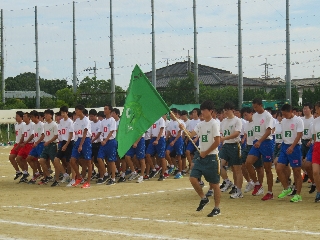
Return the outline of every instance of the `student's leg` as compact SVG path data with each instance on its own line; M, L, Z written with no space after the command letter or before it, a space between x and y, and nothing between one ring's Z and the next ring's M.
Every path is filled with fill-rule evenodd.
M288 187L288 181L287 174L285 172L286 167L287 167L286 165L281 163L277 163L276 172L277 172L278 178L280 181L284 189L288 189L289 185ZM301 177L300 178L301 180Z
M70 162L70 164L72 168L75 173L76 176L74 177L78 178L82 178L80 173L79 170L77 162L77 159L75 157L71 157Z
M220 189L219 184L215 184L211 183L208 185L210 185L210 189L213 189L214 193L215 208L219 208L221 196L221 192Z
M16 160L17 155L11 154L9 156L9 160L12 165L17 173L18 172L20 171L19 168L18 164Z
M205 198L205 195L202 188L199 183L198 178L192 177L189 178L191 184L193 187L195 191L196 191L200 198Z
M42 168L43 172L43 177L45 178L50 176L50 173L47 166L47 161L49 161L45 158L40 158L40 164Z
M312 166L313 171L313 175L314 181L316 185L317 192L320 193L320 165L316 163L313 163Z
M272 162L264 162L264 167L266 174L268 187L268 191L271 192L272 192L273 182L272 164Z
M248 157L247 157L245 165L247 170L250 177L253 181L254 182L256 183L258 180L256 175L255 168L254 169L253 165L258 159L259 158L253 155L248 155ZM259 183L262 184L262 182Z
M229 179L228 178L228 177L226 169L223 167L226 166L227 162L226 160L222 159L219 160L221 161L220 168L220 174L223 180Z
M296 193L299 195L300 195L302 187L301 169L301 167L294 167L296 168L292 168L294 176L295 186L295 187L297 191Z
M56 157L55 158L53 162L53 163L55 170L55 180L58 181L59 181L59 177L60 173L64 174L66 173L65 170L60 162L60 159Z
M314 179L313 175L312 164L310 161L305 161L304 163L304 167L307 172L308 176L310 179L312 183L314 183Z
M243 182L242 165L233 165L233 169L234 185L240 190L241 190Z

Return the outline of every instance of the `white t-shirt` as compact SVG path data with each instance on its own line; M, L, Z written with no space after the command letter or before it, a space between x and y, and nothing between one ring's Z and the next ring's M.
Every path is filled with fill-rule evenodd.
M245 119L241 118L242 126L241 130L240 135L244 135L245 131L244 130L245 125L247 122Z
M91 132L91 125L89 120L88 117L84 116L82 120L79 118L78 117L74 123L74 132L75 134L77 139L83 137L83 133L84 129L88 129L87 130L86 138L87 137L91 138L92 133Z
M254 136L256 140L257 140L261 139L264 134L265 134L267 129L271 127L271 131L274 127L274 123L272 115L267 111L266 110L261 114L255 113L253 114L254 130ZM270 134L266 139L272 140L272 134Z
M43 133L44 135L44 123L40 121L38 123L33 125L34 133L34 142L37 142L40 138ZM44 142L44 140L41 141Z
M316 136L316 142L320 142L320 117L316 117L318 118L314 119L313 124L313 134L317 135Z
M151 126L145 133L145 140L150 140L151 138Z
M190 119L188 125L186 125L186 129L190 132L191 132L195 129L196 125L200 122L200 119L194 120L196 119L192 119L191 121Z
M44 140L46 142L50 140L56 135L58 135L58 127L56 122L53 121L50 123L45 122L44 125L44 131L45 135ZM59 140L57 139L53 142L57 142Z
M188 129L189 125L192 120L188 119L186 121L182 121L185 123L185 128Z
M69 137L69 133L73 133L74 131L74 125L73 121L69 118L66 120L62 119L60 120L60 124L58 126L58 139L61 141L68 141ZM74 140L74 136L73 136L71 140Z
M282 135L282 122L277 121L277 122L275 126L275 142L277 143L281 143L283 142Z
M253 145L253 141L255 140L254 135L254 125L253 121L250 122L246 121L244 128L244 133L248 134L246 139L247 145Z
M101 127L101 122L99 119L95 124L92 120L91 125L92 139L94 139L100 131ZM100 134L100 137L95 140L94 143L98 143L102 141L102 137L101 135L103 134Z
M311 139L312 136L311 131L311 125L314 120L314 117L313 116L308 119L307 119L304 117L301 118L304 124L304 129L302 137L302 139L306 139L307 140Z
M275 128L275 126L277 123L278 122L277 119L273 118L273 128ZM275 130L272 134L272 136L275 136Z
M116 136L116 132L117 128L115 119L112 117L108 118L105 118L105 119L101 121L101 124L100 131L103 139L106 139L111 131L114 131L109 139L110 140L114 139Z
M23 125L22 130L23 135L24 139L24 141L27 141L32 134L34 134L34 127L33 129L34 123L32 122L31 121L28 125L26 124ZM33 139L28 143L33 143L34 141L34 139Z
M197 134L199 137L199 147L201 151L205 151L209 149L212 145L214 142L214 138L218 136L220 136L220 134L217 122L213 119L212 118L209 122L203 121L197 124L194 130ZM218 154L218 147L211 152L208 154Z
M167 131L168 133L169 131L172 137L176 137L181 130L180 130L178 121L172 121L171 121L168 126ZM180 120L179 121L184 127L186 127L185 122Z
M233 118L229 119L230 118L225 118L221 123L220 127L220 131L224 137L230 136L231 135L235 132L239 132L239 136L235 138L223 141L225 142L223 143L239 143L241 139L240 138L240 134L242 127L242 123L241 119L235 116Z
M22 135L22 129L25 124L25 122L21 122L20 124L16 123L15 124L15 131L16 139L16 143L19 143L21 139Z
M283 119L282 122L282 134L283 142L286 144L292 144L297 136L298 131L299 132L303 132L304 130L303 122L301 118L296 116L292 117L294 118L288 119ZM298 144L301 144L301 140L300 138Z
M117 122L116 120L116 129L117 131L120 123L120 119L119 118Z
M160 131L161 128L164 128L162 133L161 137L164 137L165 136L165 132L166 128L165 130L166 125L165 121L162 117L156 121L151 127L151 137L158 137L158 135Z

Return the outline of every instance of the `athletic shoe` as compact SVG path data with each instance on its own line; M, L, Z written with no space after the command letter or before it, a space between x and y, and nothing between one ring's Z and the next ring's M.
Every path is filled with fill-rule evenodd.
M280 183L280 181L278 177L277 176L275 183Z
M231 191L230 189L229 194L233 194L236 193L236 186L233 185Z
M120 177L118 181L118 183L125 182L126 180L126 178L124 177Z
M146 176L143 176L143 180L149 180L149 176L148 175L144 175Z
M36 179L32 178L33 179L29 180L28 184L35 184L36 183Z
M49 173L52 174L53 174L53 170L52 169L48 169Z
M254 187L254 191L253 189L252 195L255 196L262 195L264 192L264 190L261 184L259 185L255 185Z
M268 200L272 200L273 198L273 194L268 193L260 200L267 201Z
M288 181L288 185L290 186L292 182L291 178L289 178Z
M163 174L165 178L168 178L169 176L169 174L165 172L164 174Z
M52 176L48 176L47 178L48 182L54 182L54 177Z
M133 172L128 179L130 181L134 180L135 179L141 175L137 174L139 173Z
M68 175L64 175L62 181L61 179L60 183L66 183L70 182L70 176Z
M214 208L211 213L208 214L207 217L212 217L220 215L220 209L218 208Z
M114 185L117 183L110 178L107 182L106 185Z
M75 182L74 178L73 180L72 178L70 182L69 183L69 184L66 185L66 187L72 187Z
M308 179L308 183L311 183L311 179Z
M199 181L199 183L202 189L205 185L203 181Z
M142 183L143 181L143 176L139 176L136 182L137 183Z
M109 178L108 174L106 177L104 174L103 179L103 183L105 183Z
M300 195L297 194L295 195L294 196L291 200L290 198L290 202L297 202L302 201L302 197Z
M224 180L220 186L220 189L224 188L224 187L226 183Z
M154 177L156 175L156 171L151 171L150 175L149 176L150 179Z
M59 177L60 182L63 178L63 174L60 173L59 176Z
M304 173L303 174L302 176L303 182L307 182L308 180L308 175Z
M51 186L52 187L59 186L59 182L58 181L54 181Z
M210 188L206 194L206 197L209 197L214 195L213 190L210 190Z
M200 203L197 209L195 210L198 211L202 211L204 208L210 201L207 197L206 199L200 201Z
M87 179L82 178L81 183L79 184L84 184L86 180Z
M162 169L162 167L159 167L157 168L156 169L155 177Z
M86 182L80 187L84 189L85 188L90 188L90 183L88 182Z
M74 183L74 184L71 185L74 187L75 187L82 183L83 179L84 178L79 178L81 179L76 179Z
M181 174L184 176L187 174L186 171L182 171Z
M161 174L158 180L158 181L162 181L165 180L165 177L162 175Z
M94 172L96 173L92 174L91 180L98 179L99 179L100 176L99 173Z
M245 188L244 193L246 193L252 191L254 188L254 183L252 183L248 182Z
M117 178L121 177L120 173L118 171L115 175L116 179Z
M41 185L45 185L49 182L50 178L48 177L41 179L41 181L37 184Z
M230 182L226 182L223 188L221 188L221 192L225 192L230 189L233 185L232 182L228 181Z
M293 196L296 195L297 190L295 189L293 190L292 191L289 195L289 196Z
M132 172L129 168L127 171L126 169L125 175L128 175L132 173Z
M183 175L181 173L177 173L174 178L175 179L179 179L183 178Z
M293 189L289 188L286 190L284 189L278 196L278 198L282 199L283 198L284 198L289 195L291 194L292 190Z
M177 175L179 171L179 169L176 169L173 173L173 175Z
M235 193L231 194L230 197L231 199L242 198L243 198L243 196L242 192L239 191L239 193L236 189Z
M98 186L99 185L104 183L102 178L99 178L97 181Z
M310 190L309 189L309 194L313 193L314 191L315 193L316 188L317 187L313 184L312 183Z
M170 174L175 171L175 167L170 167L168 170L168 174Z
M28 179L23 177L19 180L19 183L28 183Z
M16 180L24 174L21 172L19 172L15 174L17 175L14 177L14 180Z
M316 203L320 202L320 193L317 193L315 200Z

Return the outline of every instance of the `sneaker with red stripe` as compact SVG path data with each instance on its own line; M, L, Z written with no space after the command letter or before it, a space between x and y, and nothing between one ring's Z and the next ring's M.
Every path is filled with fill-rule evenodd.
M163 177L164 175L164 178L168 178L169 176L169 174L168 173L164 173Z
M82 185L81 189L82 188L90 188L90 183L86 182Z
M74 184L71 185L74 187L75 187L79 185L79 183L80 185L83 179L81 178L77 178L79 179L76 179Z
M268 200L272 200L273 198L273 194L269 193L267 193L261 200L265 201Z
M255 185L254 187L254 191L253 189L252 195L255 196L263 194L263 188L261 184L259 185Z

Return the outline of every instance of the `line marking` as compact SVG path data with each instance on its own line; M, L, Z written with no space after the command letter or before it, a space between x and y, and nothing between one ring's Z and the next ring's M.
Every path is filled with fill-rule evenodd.
M138 234L129 232L109 230L99 229L86 228L70 227L52 225L42 224L38 224L22 222L12 221L0 219L0 223L29 227L44 228L58 230L65 230L79 232L79 231L84 232L98 233L114 235L121 235L131 237L141 238L150 239L168 239L181 240L185 240L187 239L179 238L175 238L167 236L156 235L148 234Z
M87 199L70 201L64 202L55 202L43 204L40 204L40 206L59 205L77 203L90 201L94 201L101 200L118 198L127 197L134 197L138 196L155 194L159 193L172 192L186 190L193 190L193 188L182 188L184 189L179 188L181 189L168 190L164 191L164 190L152 192L147 192L131 194L127 194L121 195L111 196L96 198Z
M156 219L142 218L138 217L120 216L116 216L100 214L96 214L80 212L74 212L59 210L60 211L40 208L36 208L28 206L2 206L2 208L25 208L34 210L39 211L44 211L56 213L61 213L65 214L78 215L92 217L99 217L111 219L124 219L136 221L146 221L150 222L166 223L184 225L204 226L220 228L236 229L240 229L252 231L258 231L267 232L280 233L303 234L316 236L320 236L320 232L314 232L306 230L288 230L278 229L266 228L262 228L243 226L234 225L216 224L211 223L191 222L180 221L174 220Z

